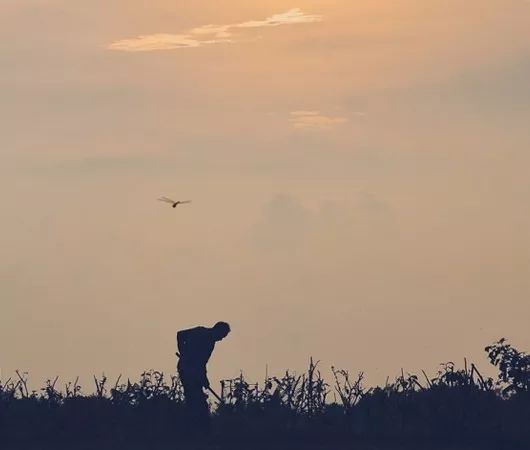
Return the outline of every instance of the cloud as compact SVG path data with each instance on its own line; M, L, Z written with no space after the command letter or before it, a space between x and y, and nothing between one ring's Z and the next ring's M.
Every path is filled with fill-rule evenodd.
M309 129L328 130L334 127L348 122L347 118L339 116L328 116L323 114L319 111L294 111L290 113L290 122L295 129Z
M273 15L263 20L253 20L235 24L227 24L223 25L209 24L193 28L185 32L177 34L165 33L159 33L147 35L142 35L134 38L115 41L108 46L108 49L112 50L132 52L142 52L162 50L170 50L186 48L196 48L208 45L235 42L232 30L271 27L298 24L319 22L323 20L321 15L313 15L304 13L301 9L296 8L282 13Z
M295 8L283 13L274 15L260 21L248 21L234 26L238 28L249 28L272 27L283 25L307 23L322 22L322 16L305 14L301 9Z
M117 41L107 47L112 50L116 50L132 52L141 52L161 50L169 50L187 48L197 48L205 45L221 43L229 43L233 41L226 39L215 39L201 40L193 38L191 34L154 34L150 35L143 35L136 38Z
M256 246L265 250L272 251L293 250L303 245L311 218L311 211L304 207L298 199L286 194L279 194L264 205L261 219L255 226L253 232L254 242Z
M228 38L232 36L232 35L229 31L231 27L230 25L216 25L211 24L193 28L191 31L192 34L199 35L213 35L217 38Z
M143 51L164 50L178 48L187 48L199 46L198 41L191 39L189 35L159 34L154 34L152 35L143 35L133 39L127 39L116 41L109 46L109 49L127 51Z
M308 206L298 198L289 194L279 194L263 205L260 218L255 224L252 231L252 243L263 253L283 255L288 258L295 257L297 251L323 255L331 253L347 255L354 246L358 254L370 252L378 253L390 251L398 229L395 212L391 204L376 194L364 191L350 192L348 199L338 202L327 199L311 200L312 205Z

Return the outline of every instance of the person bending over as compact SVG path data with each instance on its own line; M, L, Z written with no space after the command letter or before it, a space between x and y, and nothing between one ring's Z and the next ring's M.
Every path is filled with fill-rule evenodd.
M185 330L182 330L177 333L177 343L179 360L177 367L184 391L185 400L190 416L194 419L197 426L207 426L209 422L209 411L207 401L207 396L202 389L209 388L210 384L207 375L207 364L215 347L215 343L220 341L226 337L230 331L230 327L228 323L224 322L218 322L211 328L201 326Z

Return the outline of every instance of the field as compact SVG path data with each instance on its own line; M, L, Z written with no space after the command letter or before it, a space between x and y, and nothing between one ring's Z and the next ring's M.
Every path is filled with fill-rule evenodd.
M490 360L499 370L498 379L484 378L474 364L465 363L463 369L444 363L436 376L403 374L384 386L368 388L363 385L363 373L353 375L333 367L333 380L324 380L319 371L318 363L312 360L304 374L285 373L280 377L269 377L262 383L250 383L242 376L221 382L223 404L212 406L210 430L197 429L187 414L180 380L174 376L167 378L158 371L144 372L138 381L95 379L95 392L83 395L76 381L67 384L64 392L57 389L57 379L51 380L39 392L31 391L25 374L17 372L16 377L0 383L0 432L3 448L47 449L58 448L104 450L108 448L149 449L290 449L356 449L360 450L435 449L445 450L530 448L530 355L520 352L502 340L486 348ZM333 394L337 401L329 401Z

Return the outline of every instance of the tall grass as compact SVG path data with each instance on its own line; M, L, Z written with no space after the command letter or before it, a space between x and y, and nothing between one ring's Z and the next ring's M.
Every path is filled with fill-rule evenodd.
M442 364L437 374L429 377L423 370L421 375L401 373L398 377L382 386L365 387L363 372L352 376L348 371L331 367L332 378L327 382L322 375L319 362L311 359L306 372L298 374L287 371L281 376L267 376L261 383L249 382L244 375L221 381L221 404L212 404L212 439L218 442L329 442L341 443L376 442L451 442L480 441L482 448L510 448L530 442L530 356L511 347L504 339L486 348L490 360L500 371L497 379L485 378L475 365L467 362L460 369L452 362ZM60 388L58 378L48 380L44 387L36 391L29 388L28 374L17 371L13 377L0 382L0 443L48 443L56 445L108 441L123 443L142 442L176 442L197 437L186 411L182 386L178 377L152 370L143 373L138 381L117 379L113 383L105 377L94 377L94 390L84 394L77 378Z

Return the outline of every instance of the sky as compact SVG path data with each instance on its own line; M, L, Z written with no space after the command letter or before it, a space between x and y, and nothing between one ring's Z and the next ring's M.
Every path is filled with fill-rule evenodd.
M0 0L0 251L0 370L4 379L18 369L29 372L35 385L58 374L63 382L80 374L87 392L92 373L135 377L147 368L175 371L175 331L224 319L233 326L231 336L218 345L209 366L212 382L246 372L252 380L288 369L301 371L313 355L326 375L331 365L365 373L372 384L404 371L435 373L441 362L470 359L487 368L483 347L504 336L521 350L529 350L530 284L530 132L530 2L523 0L278 0L173 1L165 0ZM194 201L175 210L156 200L160 195Z

